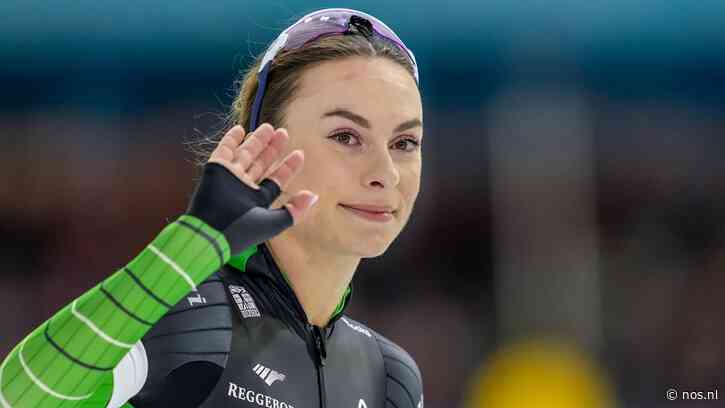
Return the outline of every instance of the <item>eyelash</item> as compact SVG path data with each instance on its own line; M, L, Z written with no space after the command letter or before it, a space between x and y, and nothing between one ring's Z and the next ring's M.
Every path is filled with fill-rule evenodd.
M344 143L340 141L339 136L343 135L347 135L351 136L351 139L354 138L358 140L359 143L359 137L354 134L353 132L349 131L341 131L335 133L329 137L329 138L334 140L341 144L350 146L352 144L348 143Z
M360 138L351 131L340 131L330 136L329 138L334 140L343 145L350 146L354 145L349 143L344 143L340 141L339 136L344 135L348 135L358 140L358 143ZM409 149L398 149L407 152L411 152L416 150L420 147L420 142L413 138L405 138L399 139L392 144L395 145L400 142L403 141L407 142L408 146L412 145L412 149L408 150Z

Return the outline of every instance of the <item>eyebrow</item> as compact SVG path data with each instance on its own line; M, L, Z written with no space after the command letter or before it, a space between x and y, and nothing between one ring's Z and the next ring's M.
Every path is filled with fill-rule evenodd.
M370 129L371 127L370 121L363 117L346 109L338 108L323 114L322 118L335 116L342 117L354 122L365 129ZM418 126L422 127L422 120L415 118L404 122L399 125L394 129L394 133L401 132Z

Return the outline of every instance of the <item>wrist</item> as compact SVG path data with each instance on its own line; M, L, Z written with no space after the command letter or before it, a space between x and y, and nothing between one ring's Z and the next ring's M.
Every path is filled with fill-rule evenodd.
M204 165L200 182L192 198L187 214L202 221L216 231L223 232L240 214L238 199L243 192L240 188L241 183L234 174L221 164L211 162Z
M231 254L229 242L223 232L212 226L202 219L188 213L180 216L175 222L186 229L193 231L197 235L204 238L210 245L210 249L212 249L223 262L223 264L229 261Z

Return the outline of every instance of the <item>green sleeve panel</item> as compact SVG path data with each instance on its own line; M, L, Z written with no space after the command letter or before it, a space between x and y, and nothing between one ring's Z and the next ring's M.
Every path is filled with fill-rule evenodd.
M93 395L79 404L78 407L83 408L106 408L111 399L113 392L113 388L114 382L112 373L108 373L102 377L101 381Z
M33 407L80 407L93 398L103 398L103 392L99 389L115 367L138 340L166 313L168 309L230 259L229 245L222 234L195 217L185 215L169 225L130 263L66 306L36 329L17 345L0 365L0 408Z
M93 395L89 399L85 400L79 404L79 408L106 408L113 394L114 380L113 374L110 373L102 378L101 382ZM130 403L126 403L120 408L134 408Z

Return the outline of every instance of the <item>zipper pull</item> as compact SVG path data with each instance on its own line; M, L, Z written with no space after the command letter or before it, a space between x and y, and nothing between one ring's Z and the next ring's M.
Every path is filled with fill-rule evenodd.
M314 343L318 358L318 364L321 366L325 366L326 353L326 349L325 336L320 327L316 326L311 326L311 329Z

